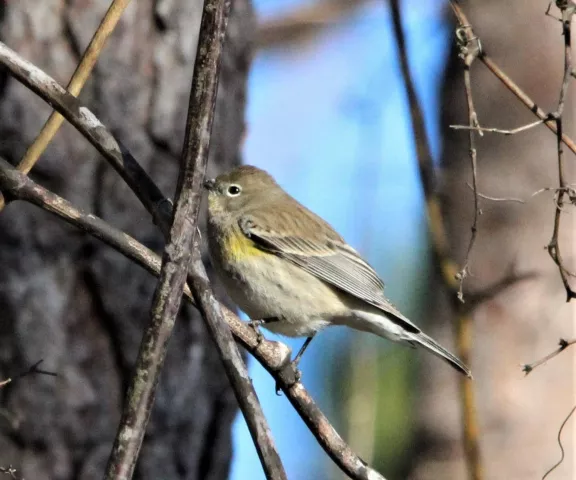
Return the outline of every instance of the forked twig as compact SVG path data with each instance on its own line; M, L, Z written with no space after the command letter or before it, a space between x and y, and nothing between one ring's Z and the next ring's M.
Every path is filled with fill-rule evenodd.
M559 347L555 350L542 358L532 363L522 365L522 371L527 375L535 369L558 355L567 348L572 345L576 344L576 339L569 340L561 339L559 341Z

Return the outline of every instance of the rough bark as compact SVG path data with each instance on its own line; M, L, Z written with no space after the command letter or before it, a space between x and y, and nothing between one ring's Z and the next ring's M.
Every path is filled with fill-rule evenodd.
M29 205L14 202L0 214L0 371L2 378L24 369L39 359L44 359L43 368L58 372L58 377L30 376L0 390L0 466L13 464L24 478L83 479L101 478L111 446L127 379L138 348L156 280L114 252ZM145 0L131 3L106 48L81 98L116 134L167 193L173 191L182 140L202 1ZM230 426L237 406L200 316L189 307L183 308L173 336L137 472L138 479L222 479L227 475L230 458ZM64 126L31 174L34 178L79 206L100 215L157 251L163 241L144 209L88 143L68 125ZM0 38L10 46L65 84L109 3L105 0L51 0L1 3L0 8ZM234 2L223 61L212 144L209 174L236 163L244 127L243 112L250 45L252 14L248 0ZM16 163L49 115L49 108L19 84L0 71L0 154Z
M574 350L568 350L525 378L519 365L538 359L555 348L560 337L574 337L575 304L565 304L566 296L557 268L544 248L551 238L555 207L550 192L530 199L530 195L541 188L558 186L556 137L542 125L514 136L488 134L477 140L480 192L496 197L520 197L528 200L527 204L483 200L477 241L471 257L472 274L465 282L470 291L481 291L503 279L512 269L519 274L534 273L534 277L520 282L482 303L474 311L474 342L472 363L480 423L480 444L486 480L539 478L561 457L556 438L560 425L574 403ZM485 1L461 2L484 47L499 65L546 111L556 111L563 70L563 41L559 22L543 15L547 4L536 0L523 2L521 9L513 2ZM468 124L461 62L453 51L444 84L442 125L445 137L442 160L441 189L453 253L460 264L464 259L473 218L473 195L465 182L471 183L467 132L449 130L449 124ZM466 475L460 440L460 414L455 376L446 369L430 368L422 378L420 413L425 426L419 436L421 443L416 467L411 478L424 479L464 479ZM484 127L514 128L534 121L534 117L477 60L472 69L474 97L480 123ZM566 265L573 271L576 265L573 245L575 226L572 213L565 213L560 240ZM568 456L554 474L555 478L574 478L574 432L569 425L562 438ZM432 315L442 327L437 337L447 339L450 333L446 302L437 301ZM572 84L565 110L565 132L574 138L575 88ZM574 156L568 151L565 155L568 183L575 183Z

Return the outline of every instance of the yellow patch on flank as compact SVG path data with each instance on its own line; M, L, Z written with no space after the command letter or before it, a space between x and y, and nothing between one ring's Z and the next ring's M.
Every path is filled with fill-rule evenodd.
M254 242L237 230L230 235L227 236L225 242L225 248L229 260L234 261L242 261L256 256L269 255L268 253L263 251L255 246Z

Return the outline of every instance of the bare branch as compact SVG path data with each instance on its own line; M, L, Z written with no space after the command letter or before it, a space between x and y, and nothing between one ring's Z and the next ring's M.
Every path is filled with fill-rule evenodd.
M564 459L565 455L564 448L562 444L561 437L562 432L565 426L573 414L576 410L576 406L574 406L566 417L562 423L558 432L557 440L561 451L561 457L559 461L554 465L543 475L542 480L543 480L559 466L561 465Z
M472 188L474 196L474 214L473 223L471 227L471 235L467 249L463 265L457 275L459 282L458 300L464 302L463 286L465 278L469 275L470 267L470 257L477 236L478 228L478 221L481 213L479 199L477 177L477 154L475 142L475 129L480 127L474 105L471 83L471 67L474 61L481 52L481 45L479 39L474 35L469 27L465 26L460 26L456 33L460 50L459 56L462 60L464 65L464 82L469 121L468 127L469 139L469 153L472 175Z
M254 329L243 322L231 311L221 304L224 316L235 338L273 377L324 450L349 477L355 480L384 480L383 476L366 465L341 438L301 383L295 384L296 373L290 363L290 349L284 344L259 338ZM157 255L123 232L111 226L94 215L85 213L77 209L65 200L35 183L0 157L0 188L11 202L20 199L34 204L59 217L99 239L144 268L155 276L159 276L161 262ZM189 301L195 306L190 289L186 287L184 293Z
M538 120L529 124L509 130L494 128L489 128L477 126L463 125L450 125L449 127L456 130L473 130L481 133L485 132L490 133L496 133L506 135L514 135L518 133L523 132L535 127L544 123L544 120Z
M114 30L122 14L131 0L113 0L84 53L80 62L76 68L66 88L71 95L77 97L88 79L94 66L110 35ZM40 157L60 127L64 119L59 113L53 112L50 116L37 137L27 150L18 167L23 173L28 173Z
M524 204L527 202L523 200L518 198L512 197L497 197L491 196L477 192L477 195L481 198L492 201L499 202L514 202ZM467 183L467 185L473 192L473 186L469 183Z
M562 32L564 39L564 73L559 96L558 106L556 111L553 115L556 123L557 136L558 179L559 185L555 195L556 211L555 209L554 223L552 237L547 248L550 256L558 267L561 278L566 291L567 298L567 302L576 297L576 292L572 289L568 278L569 274L564 265L560 247L560 242L559 238L562 210L567 187L565 176L564 155L562 138L563 126L563 115L566 95L568 90L568 85L571 79L572 63L571 36L571 22L575 10L575 6L572 2L566 1L557 1L556 4L561 12Z
M558 348L552 352L548 354L542 358L532 363L522 365L522 371L527 375L535 369L558 355L567 348L572 345L576 344L576 339L568 340L560 339Z
M43 359L39 360L39 361L32 365L26 370L12 377L10 377L4 380L0 381L0 388L1 388L23 377L30 375L38 374L57 377L57 373L52 372L43 370L37 367L43 362Z
M106 479L131 479L153 404L156 387L180 304L189 266L193 257L198 259L194 262L192 278L196 279L198 272L206 277L206 283L202 289L194 282L193 294L219 351L224 367L252 436L267 479L272 480L287 480L286 475L272 438L271 433L246 367L220 309L215 307L216 303L200 258L200 245L195 243L202 192L202 185L207 164L222 52L230 8L230 0L205 0L202 15L190 96L186 131L177 186L173 219L164 253L159 282L155 292L151 310L151 321L143 337L134 373L128 390L121 420L106 470Z
M0 63L6 67L12 76L26 86L49 104L67 120L95 147L130 186L140 201L152 215L155 222L161 226L165 232L169 229L171 215L170 210L170 202L162 193L130 153L110 132L89 109L83 106L80 102L53 79L40 69L22 58L0 41Z
M521 102L528 109L546 125L552 132L557 133L557 126L555 121L550 115L546 113L509 77L502 70L491 58L483 48L478 57L481 62L503 83L505 87L513 93ZM450 5L460 27L466 27L472 31L472 27L465 14L456 0L450 0ZM572 152L576 154L576 144L570 137L561 132L561 137L562 141Z

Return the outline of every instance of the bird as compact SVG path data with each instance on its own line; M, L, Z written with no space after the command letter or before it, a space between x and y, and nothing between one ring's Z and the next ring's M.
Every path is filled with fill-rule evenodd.
M304 353L317 333L328 326L341 325L373 334L404 345L423 348L448 363L459 372L472 378L470 369L458 358L425 333L398 310L385 296L383 282L375 271L327 222L304 206L286 192L267 171L249 165L242 165L203 183L208 193L207 240L212 264L228 295L249 317L253 326L262 326L274 333L290 337L306 337L305 342L291 363L296 369Z

